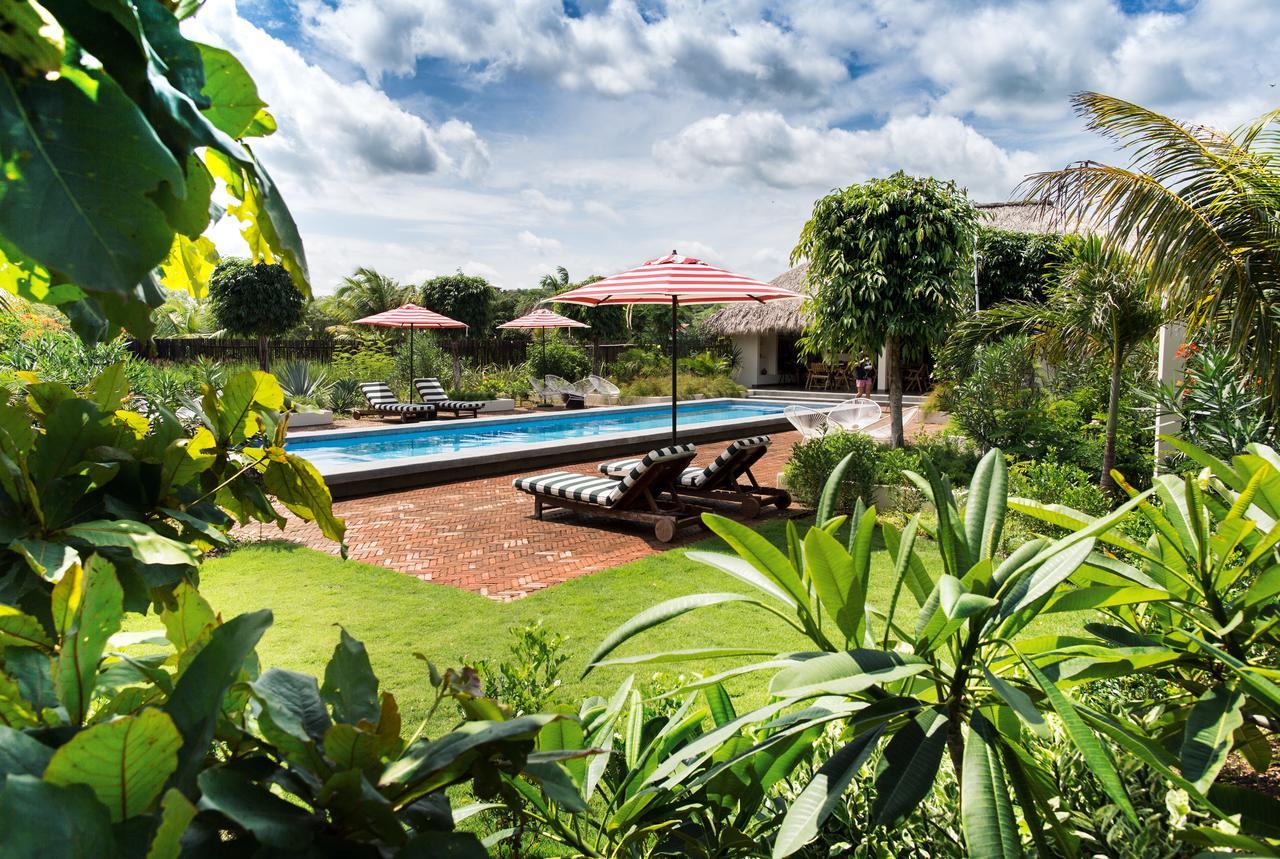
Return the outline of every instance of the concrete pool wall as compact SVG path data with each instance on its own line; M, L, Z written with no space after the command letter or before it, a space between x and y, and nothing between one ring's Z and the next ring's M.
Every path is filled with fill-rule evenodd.
M670 428L646 429L580 438L516 444L498 444L476 449L361 463L314 463L336 498L356 497L407 488L442 484L488 476L546 468L591 459L604 459L625 454L638 454L670 443ZM776 415L751 416L710 423L680 425L679 441L699 444L719 442L756 434L789 431L792 427L780 410ZM325 441L427 431L457 426L460 422L384 426L290 434L288 442ZM559 412L488 417L465 421L467 427L555 419L565 414ZM575 414L604 416L651 410L652 406L620 406L590 409ZM741 403L748 401L727 399L695 401L699 405Z

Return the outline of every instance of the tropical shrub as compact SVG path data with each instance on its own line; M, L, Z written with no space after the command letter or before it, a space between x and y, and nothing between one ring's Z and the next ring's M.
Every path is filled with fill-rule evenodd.
M590 358L583 348L559 336L550 336L546 337L544 358L542 342L530 350L528 359L529 375L540 378L546 375L555 375L573 381L583 378L591 372Z
M480 332L484 337L491 333L494 323L494 308L497 291L495 287L482 277L462 274L460 271L454 274L438 276L425 281L420 289L421 305L467 325L472 332Z
M978 279L980 306L986 308L1005 301L1039 301L1044 298L1052 277L1052 268L1063 256L1064 236L1054 233L1027 233L983 226L978 232L977 247Z
M338 413L348 413L357 408L364 402L359 382L355 379L341 378L333 381L327 391L324 401L326 407Z
M326 370L317 365L302 360L285 364L276 370L274 374L283 391L292 403L318 406L325 398L331 384Z
M347 379L355 382L386 381L390 383L398 381L396 370L396 359L386 351L364 347L369 344L357 343L348 348L344 345L336 349L328 371L332 379ZM401 384L407 386L409 380L405 379Z
M930 460L939 473L950 479L954 485L967 486L976 470L982 454L976 449L971 441L963 436L953 434L921 432L912 439L911 449Z
M1038 381L1039 372L1026 337L1009 337L999 341L979 346L973 353L968 366L959 377L953 378L940 397L940 407L950 414L957 428L976 443L983 452L993 448L1014 449L1022 447L1022 440L1040 435L1036 428L1042 419L1043 399Z
M503 702L516 715L538 712L547 704L561 684L560 676L564 663L570 658L560 651L567 640L564 636L544 629L540 620L507 630L511 639L508 649L509 657L495 664L485 660L459 660L465 664L473 664L488 695Z
M998 556L1007 510L1007 472L1001 451L992 450L980 462L963 503L925 457L925 475L909 475L937 510L931 534L938 546L943 573L932 580L915 548L924 534L918 514L901 530L887 523L880 528L893 568L892 598L880 625L867 604L875 510L854 509L846 543L836 538L847 519L832 514L845 463L835 470L820 502L816 524L802 537L789 521L785 553L737 522L708 514L703 519L737 554L692 552L688 555L750 586L752 593L710 593L677 597L638 614L607 636L591 657L591 666L669 660L678 654L609 657L622 644L672 619L707 607L734 603L783 618L813 643L813 652L734 651L733 655L768 657L689 684L703 689L730 677L768 671L770 703L695 741L658 767L648 782L670 784L710 777L720 744L747 727L759 732L755 747L734 750L739 764L816 725L839 725L841 746L818 764L813 777L791 803L772 844L775 858L792 854L814 838L864 766L875 768L868 826L885 831L913 813L934 790L947 758L958 783L961 830L968 856L1015 856L1031 845L1038 855L1080 855L1081 835L1062 825L1054 761L1037 754L1032 736L1046 738L1057 724L1120 817L1136 829L1142 823L1108 746L1115 745L1153 769L1217 819L1240 814L1240 835L1196 826L1186 834L1220 846L1258 847L1274 825L1267 802L1244 789L1213 785L1244 701L1253 702L1272 719L1275 686L1256 668L1209 641L1225 634L1219 611L1186 608L1188 631L1162 643L1118 629L1106 643L1053 636L1020 638L1029 622L1044 613L1103 607L1121 614L1154 598L1152 611L1161 612L1156 578L1100 550L1103 545L1140 557L1143 551L1112 531L1134 509L1150 516L1149 489L1102 518L1072 522L1069 512L1049 508L1043 517L1071 530L1058 540L1038 538ZM1139 726L1072 697L1072 687L1178 661L1160 650L1180 651L1203 664L1219 660L1216 684L1190 705L1181 759ZM1248 505L1238 501L1224 515L1222 558L1232 558L1253 539L1260 556L1274 551L1261 534L1232 526ZM1167 527L1204 542L1200 527L1174 519ZM913 625L902 618L907 599L919 606ZM1252 461L1235 465L1241 471L1276 474ZM681 653L731 655L713 645ZM1015 501L1014 510L1045 509ZM1240 635L1257 636L1261 628L1249 626Z
M787 487L798 502L814 508L839 463L846 462L835 501L837 511L851 511L856 501L870 502L872 487L876 482L879 469L880 446L866 434L853 432L835 431L818 438L803 441L795 445L783 472Z
M258 338L260 369L265 372L270 368L269 338L279 336L300 323L304 312L304 297L294 286L289 272L281 265L228 257L220 262L209 277L210 308L218 327L235 335Z
M680 399L727 397L737 397L742 395L744 388L729 376L704 376L682 373L677 376L677 390ZM623 396L633 397L671 396L671 378L669 368L665 374L643 376L622 384L620 388Z
M1178 434L1186 441L1219 458L1228 458L1244 452L1250 443L1271 443L1275 437L1275 429L1264 407L1266 393L1260 379L1250 377L1234 356L1210 343L1202 346L1192 343L1183 345L1180 353L1186 361L1180 383L1155 385L1152 397L1160 414L1175 417L1179 423Z

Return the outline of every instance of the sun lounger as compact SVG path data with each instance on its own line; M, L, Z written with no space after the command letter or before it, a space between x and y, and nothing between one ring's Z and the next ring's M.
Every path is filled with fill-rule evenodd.
M470 412L472 417L476 417L485 404L478 401L455 401L448 399L440 382L437 378L419 378L412 381L423 403L434 406L438 411L450 411L457 417L461 417L461 412Z
M687 503L673 492L673 483L694 458L694 445L678 445L651 451L620 479L563 471L550 472L513 480L513 487L534 497L534 515L541 520L544 510L558 508L610 518L652 524L657 539L662 542L671 542L679 528L700 523L701 508Z
M704 467L691 466L683 470L676 482L676 490L679 495L712 502L725 502L736 507L745 515L753 517L759 514L762 504L773 504L780 509L788 507L793 499L785 490L759 485L750 468L761 459L767 451L771 441L769 436L763 435L733 441L712 463ZM599 472L615 478L622 477L642 461L633 458L609 461L599 465Z
M422 419L433 419L437 416L434 405L400 402L384 381L360 383L361 390L370 408L353 411L353 415L358 418L367 414L381 417L394 416L406 422Z
M891 435L891 416L886 414L881 420L862 431L878 442L888 442ZM904 435L909 435L920 417L919 407L911 407L903 411L902 420Z

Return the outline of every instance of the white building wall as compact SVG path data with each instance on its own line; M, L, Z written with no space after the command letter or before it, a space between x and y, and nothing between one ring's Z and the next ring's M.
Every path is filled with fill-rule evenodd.
M759 337L755 335L733 335L731 339L740 356L741 360L735 379L739 384L748 387L758 384L757 380L759 368Z

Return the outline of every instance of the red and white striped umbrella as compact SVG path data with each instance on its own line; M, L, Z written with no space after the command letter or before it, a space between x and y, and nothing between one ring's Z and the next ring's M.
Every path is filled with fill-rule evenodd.
M547 308L539 308L519 318L497 326L500 329L513 329L524 330L570 328L590 328L588 324L581 322L559 314Z
M397 308L354 320L354 324L359 324L393 328L409 328L409 366L411 379L415 374L413 354L413 331L419 329L468 329L466 324L430 310L411 303L407 303ZM458 354L455 347L454 354L454 386L458 386L460 373Z
M547 308L539 308L521 317L496 327L503 329L531 330L541 329L541 336L542 360L540 369L546 371L546 329L571 328L590 328L588 324L561 315Z
M361 324L395 328L426 329L445 329L468 328L466 324L425 308L409 303L394 309L371 315L354 321L356 325Z
M590 306L639 304L689 304L728 303L803 298L799 293L722 269L695 258L680 255L674 251L669 255L651 260L634 268L550 298L545 301L582 304Z
M712 266L698 259L681 255L674 251L669 255L651 260L632 269L552 297L544 301L580 304L590 306L648 304L662 304L671 306L672 444L677 443L677 346L678 310L680 304L736 303L754 301L762 303L774 300L804 298L799 293Z

